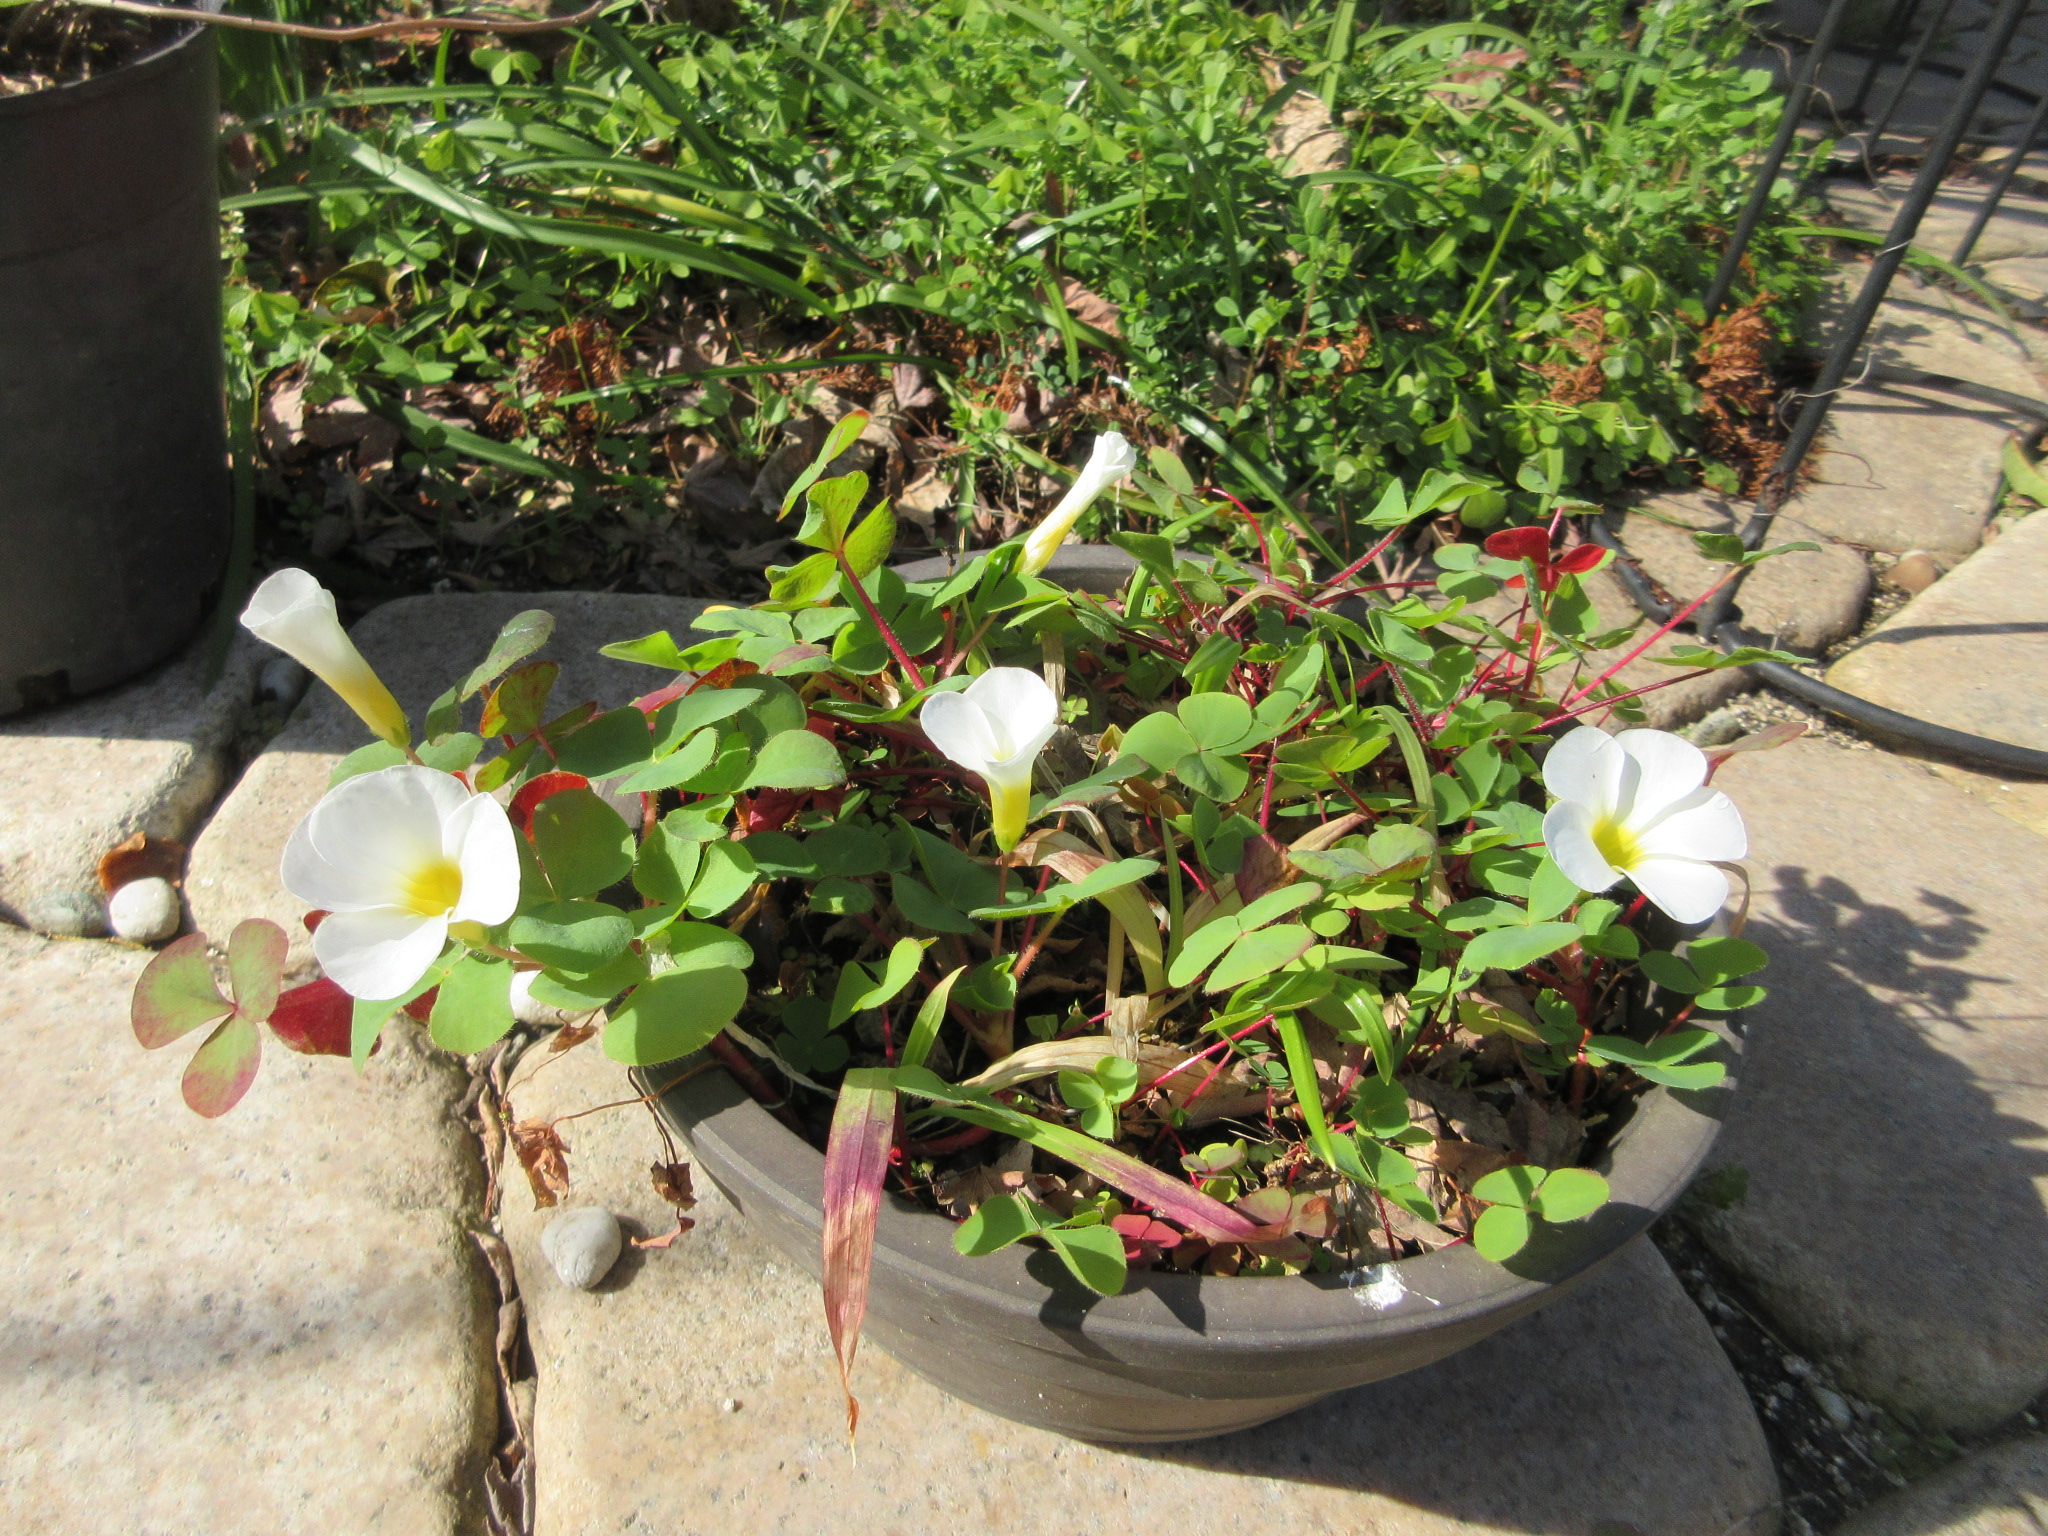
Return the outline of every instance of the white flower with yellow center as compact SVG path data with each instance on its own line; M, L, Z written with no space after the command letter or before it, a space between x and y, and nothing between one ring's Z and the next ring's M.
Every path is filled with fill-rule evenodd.
M1031 576L1044 570L1081 515L1107 489L1130 474L1136 468L1137 456L1133 447L1120 433L1108 432L1096 437L1089 459L1062 500L1027 537L1015 570Z
M487 795L474 794L452 775L422 766L400 765L350 778L328 793L291 834L283 856L280 875L288 892L328 914L313 936L313 952L329 978L354 997L380 1000L404 996L441 953L453 923L491 926L512 916L521 883L515 834L503 807Z
M241 616L241 623L260 639L292 657L330 687L383 739L404 748L411 738L405 714L383 682L370 667L339 622L334 597L306 571L288 568L272 574L254 591Z
M999 849L1009 851L1021 840L1028 817L1034 762L1060 724L1059 703L1052 690L1037 672L1015 667L995 667L980 675L965 691L934 694L923 704L919 720L927 737L946 758L984 778L990 796L993 834Z
M1552 746L1542 768L1545 787L1558 799L1543 819L1544 841L1557 866L1585 892L1605 891L1625 877L1653 904L1679 923L1701 923L1713 917L1727 899L1730 881L1717 862L1743 858L1747 851L1746 831L1730 797L1705 785L1708 763L1700 749L1674 734L1644 728L1611 735L1591 726L1579 726Z

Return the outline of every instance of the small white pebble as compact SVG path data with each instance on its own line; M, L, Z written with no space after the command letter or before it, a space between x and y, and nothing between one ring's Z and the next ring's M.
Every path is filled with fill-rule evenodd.
M133 943L154 944L175 937L182 923L178 893L168 880L158 877L149 877L124 884L114 892L108 903L108 923L115 936Z
M618 1259L623 1244L619 1222L609 1211L599 1207L577 1207L561 1212L546 1226L541 1237L541 1249L564 1284L588 1290L600 1283Z
M726 1398L720 1404L721 1410L728 1413L737 1413L742 1405L736 1398Z

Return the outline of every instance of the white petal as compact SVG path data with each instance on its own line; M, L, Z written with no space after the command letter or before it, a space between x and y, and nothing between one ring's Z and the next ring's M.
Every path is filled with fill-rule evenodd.
M1727 874L1711 864L1675 857L1644 858L1626 872L1647 899L1679 924L1704 923L1720 911L1730 891Z
M414 874L444 857L443 823L472 798L470 792L450 775L416 765L401 765L348 779L323 799L307 820L314 849L336 877L356 893L355 906L399 905Z
M297 824L289 838L280 863L280 881L289 893L310 908L332 912L351 911L387 904L386 881L361 879L359 872L337 870L324 859L314 846L310 831L311 813Z
M1550 746L1543 764L1543 782L1550 793L1561 801L1576 802L1598 815L1616 808L1626 758L1613 737L1595 727L1581 725Z
M956 764L979 774L998 754L997 744L991 733L988 720L981 710L959 693L940 693L927 699L920 711L920 725L937 750Z
M351 996L376 1000L392 999L404 995L423 975L445 946L448 922L445 916L425 917L393 906L331 915L313 935L313 951L326 975Z
M1651 825L1634 833L1638 848L1646 857L1676 857L1700 860L1733 860L1743 858L1748 850L1745 826L1732 800L1721 791L1703 787L1669 809Z
M1545 815L1543 826L1545 846L1561 871L1585 892L1605 891L1622 878L1621 872L1613 868L1598 850L1592 838L1595 813L1575 800L1561 800Z
M1613 738L1636 771L1624 780L1626 799L1623 808L1626 823L1635 831L1646 827L1658 817L1704 785L1708 767L1704 754L1696 746L1671 732L1635 728Z
M444 851L459 862L462 878L461 896L449 916L454 921L473 921L492 926L509 918L517 904L520 887L520 871L515 834L504 808L488 795L475 795L444 824Z
M1122 435L1112 432L1097 436L1089 460L1058 504L1027 537L1016 568L1021 574L1034 575L1042 571L1083 513L1106 489L1128 475L1137 465L1136 451Z
M963 695L966 702L982 711L994 746L993 760L999 762L1023 757L1034 758L1060 724L1058 700L1039 672L1018 667L995 667L977 677Z

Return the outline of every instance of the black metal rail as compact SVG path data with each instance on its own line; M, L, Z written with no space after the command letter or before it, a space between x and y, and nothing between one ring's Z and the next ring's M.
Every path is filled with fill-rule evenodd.
M1872 324L1957 151L1965 141L2030 4L2029 0L2001 0L1936 132L1925 145L1922 163L1848 312L1834 333L1826 358L1740 534L1746 549L1760 549L1772 521L1796 484L1799 469L1819 436L1834 397L1843 389ZM1768 686L1881 735L1906 741L1937 754L1998 771L2048 777L2048 753L1962 732L1885 709L1776 662L1758 662L1753 670ZM1831 0L1789 88L1778 126L1704 301L1709 319L1724 305L1796 135L1814 99L1819 72L1832 49L1851 0ZM1875 364L1863 374L1867 380L1939 390L1990 403L2048 425L2048 403L1941 374ZM2048 118L2048 94L2044 94L1982 202L1952 264L1965 262ZM1740 572L1698 610L1690 625L1697 634L1725 650L1762 643L1730 618L1745 572ZM1942 0L1927 20L1866 143L1867 149L1889 125L1952 7L1952 0ZM1617 553L1616 570L1638 608L1661 624L1672 615L1606 525L1592 518L1591 537ZM1881 65L1910 29L1921 0L1896 0L1885 23L1886 35L1847 110L1857 113L1871 92Z

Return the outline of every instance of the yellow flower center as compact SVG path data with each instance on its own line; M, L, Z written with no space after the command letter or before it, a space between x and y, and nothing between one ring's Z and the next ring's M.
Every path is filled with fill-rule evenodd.
M1611 867L1626 871L1642 860L1642 850L1635 836L1626 825L1610 816L1603 817L1595 824L1591 835L1594 846Z
M441 857L420 866L405 881L399 905L422 916L440 916L451 910L459 901L462 891L462 875L459 865L452 859Z

